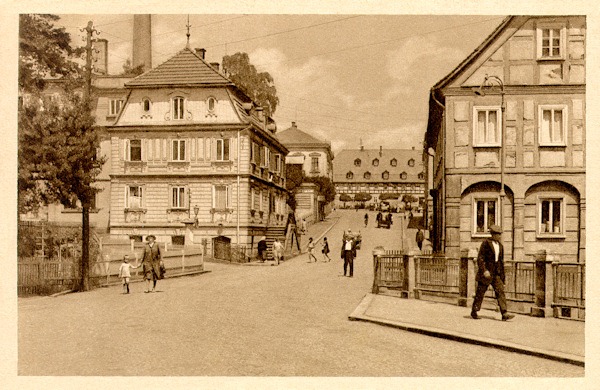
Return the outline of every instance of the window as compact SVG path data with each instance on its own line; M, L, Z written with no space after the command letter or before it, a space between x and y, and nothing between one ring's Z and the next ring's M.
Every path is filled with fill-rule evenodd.
M114 116L118 115L122 108L124 101L125 100L119 99L110 99L109 106L109 116Z
M172 160L175 161L185 161L185 140L173 140L172 143Z
M251 156L251 162L252 162L258 165L258 163L259 165L261 160L260 157L260 146L257 144L256 143L252 143Z
M277 173L281 173L281 156L280 154L276 154L275 157L275 170Z
M396 167L397 165L397 161L395 158L390 161L390 165L393 167Z
M539 106L539 146L566 146L566 138L565 134L566 130L566 106L562 105L555 105L551 106L547 105Z
M143 204L143 186L129 186L127 193L127 208L133 209L137 209L142 208Z
M143 100L143 111L146 112L150 111L151 104L150 100L146 98L146 99Z
M378 159L374 159L372 162L373 167L374 166L378 166L379 165L379 161Z
M402 172L400 175L400 179L405 180L407 179L407 174L406 172Z
M353 179L353 174L352 172L348 172L346 175L346 178L349 179Z
M414 167L415 163L415 160L411 158L408 162L408 164L410 167Z
M371 179L371 173L369 172L365 172L364 175L364 179Z
M474 204L474 235L485 235L489 234L489 226L497 223L498 217L498 208L497 206L498 202L497 198L489 198L485 199L475 199Z
M209 97L207 100L207 109L210 114L214 113L216 107L217 99L213 97Z
M382 179L387 180L389 179L389 173L388 171L384 171L382 174Z
M424 173L422 172L418 174L418 178L419 180L423 180L424 178Z
M129 144L127 160L130 161L142 161L142 151L141 140L137 140L133 139L135 140L129 140Z
M177 97L173 98L173 119L176 120L183 120L184 118L184 98L182 97Z
M474 107L474 117L473 146L478 147L501 146L501 112L499 107Z
M311 160L311 172L318 172L319 170L319 161L318 157L312 157Z
M360 167L361 165L361 161L360 159L356 159L354 160L354 164L356 167Z
M175 186L171 188L171 207L175 209L182 209L186 208L186 201L185 203L186 195L186 188L182 186Z
M542 25L537 28L537 42L538 47L537 49L538 59L560 59L564 58L565 29L563 25L557 24L553 24L549 25Z
M563 234L564 230L563 223L563 214L562 210L563 200L555 198L553 199L539 199L539 234L542 235L550 235Z
M229 161L229 150L230 146L228 145L230 144L229 139L217 139L216 142L216 160L219 161Z
M173 246L174 245L185 245L185 236L181 235L177 235L179 236L171 236Z
M266 146L263 147L263 152L261 155L261 167L268 167L268 164L270 160L270 151L268 147Z
M219 210L225 210L229 207L228 191L228 187L224 185L215 185L213 188L213 208Z

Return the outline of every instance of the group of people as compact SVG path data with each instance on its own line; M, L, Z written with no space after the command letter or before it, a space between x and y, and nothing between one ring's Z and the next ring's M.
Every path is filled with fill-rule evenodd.
M146 286L144 293L155 292L156 290L157 281L164 278L165 270L161 252L159 245L155 242L156 238L154 235L147 235L147 243L144 247L141 263L134 266L129 263L130 259L128 255L123 256L123 261L119 269L119 277L122 281L124 295L130 293L129 283L131 276L131 270L142 267L143 276Z
M351 229L344 232L342 240L341 257L344 262L343 271L344 269L344 276L353 277L353 273L354 269L353 265L357 250L360 246L360 234L356 235L351 232ZM311 236L308 242L308 262L318 262L318 260L314 253L316 245ZM321 252L322 253L324 262L329 262L332 260L329 256L330 251L329 244L325 236L323 240Z
M308 262L311 263L313 258L315 263L318 261L314 253L315 246L316 246L314 241L312 237L309 237L307 249L308 249ZM330 251L329 246L327 239L327 237L324 237L323 240L321 252L323 256L323 261L325 262L329 262L332 260L329 256Z

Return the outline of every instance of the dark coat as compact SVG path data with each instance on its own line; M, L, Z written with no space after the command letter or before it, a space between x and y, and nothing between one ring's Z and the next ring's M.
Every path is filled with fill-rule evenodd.
M494 250L490 240L486 240L482 242L478 255L477 260L478 269L476 277L476 281L486 284L490 284L491 280L485 280L483 274L485 270L488 270L493 278L496 275L500 277L503 283L505 282L505 275L503 259L504 254L503 245L499 242L499 253L498 260L496 263Z
M352 245L352 250L351 248L352 258L354 258L356 257L356 252L357 240L354 238L349 238L350 241L351 239ZM344 260L346 239L343 239L342 243L341 252L341 258Z
M152 273L152 279L163 279L163 274L161 270L160 263L162 258L160 249L159 244L155 242L151 248L148 244L145 245L142 260L143 271L145 275L148 273Z

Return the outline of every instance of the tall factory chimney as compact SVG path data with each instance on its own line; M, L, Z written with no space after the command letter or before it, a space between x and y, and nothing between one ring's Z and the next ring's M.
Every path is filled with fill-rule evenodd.
M132 65L134 68L140 65L144 64L144 71L147 71L152 68L151 25L151 14L134 14L133 33L133 54Z

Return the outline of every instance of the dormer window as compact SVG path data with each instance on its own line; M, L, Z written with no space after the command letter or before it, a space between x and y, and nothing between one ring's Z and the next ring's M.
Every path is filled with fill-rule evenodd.
M390 162L390 164L392 167L396 167L397 165L397 161L394 157Z
M407 178L407 174L406 172L402 172L400 175L400 179L402 180L406 180Z
M389 173L388 171L384 171L382 174L382 179L384 180L388 180L389 178Z
M424 173L422 172L418 174L418 178L419 180L423 180L424 178Z
M410 167L414 167L415 163L415 160L411 158L408 162L408 164Z
M371 179L371 173L369 172L365 172L364 175L364 179L368 179L367 180Z
M360 167L361 165L361 160L357 158L357 159L354 160L354 164L356 167Z
M149 112L151 107L151 104L150 99L146 98L143 101L143 111L145 112Z
M379 165L379 161L378 159L374 159L372 162L373 167L374 166L378 166Z
M124 100L120 99L111 99L109 103L109 116L114 116L118 115L122 108L124 103Z
M346 175L346 178L349 179L353 179L353 174L352 172L348 172Z
M184 103L185 99L182 97L176 97L174 98L173 99L173 119L176 120L183 120L184 118Z
M209 97L207 100L207 110L209 114L214 114L216 108L217 100L217 99L213 97Z

